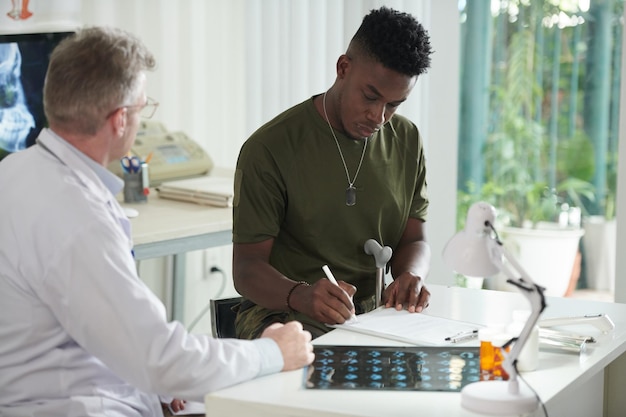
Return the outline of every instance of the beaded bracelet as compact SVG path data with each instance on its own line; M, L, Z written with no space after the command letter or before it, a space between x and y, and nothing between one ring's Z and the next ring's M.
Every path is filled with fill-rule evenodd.
M311 285L307 282L305 281L299 281L292 286L287 295L286 300L286 305L288 309L289 310L293 312L297 311L291 307L290 302L290 298L294 290L298 287L303 285L307 286Z

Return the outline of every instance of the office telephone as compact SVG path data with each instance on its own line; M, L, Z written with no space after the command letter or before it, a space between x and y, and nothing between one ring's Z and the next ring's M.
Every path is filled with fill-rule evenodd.
M141 122L131 153L143 161L149 158L149 178L151 186L158 185L164 181L186 178L207 174L213 168L214 164L212 160L202 147L191 139L184 132L168 132L162 123L148 120ZM123 178L123 171L119 161L115 161L109 165L108 169L117 175Z

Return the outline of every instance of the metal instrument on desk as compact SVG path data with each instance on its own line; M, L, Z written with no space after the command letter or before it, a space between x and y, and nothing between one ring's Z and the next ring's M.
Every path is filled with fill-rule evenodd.
M568 317L545 318L539 321L540 330L539 334L541 347L558 350L563 350L574 353L582 353L586 351L588 344L597 342L593 336L570 333L552 328L552 327L584 324L592 326L604 333L610 332L615 326L607 314L597 314L591 315Z
M375 306L378 307L381 305L382 293L384 289L384 278L385 268L392 255L392 249L387 246L382 246L374 239L370 239L365 242L364 250L366 254L374 256L377 269L376 274L376 283Z
M597 341L591 336L573 334L552 329L540 328L539 335L540 348L560 351L564 351L579 354L585 352L589 343L594 343Z
M615 325L608 315L604 314L595 314L593 315L589 315L569 317L545 318L539 321L538 325L541 327L550 327L572 325L577 325L586 324L591 325L602 331L604 334L614 329Z

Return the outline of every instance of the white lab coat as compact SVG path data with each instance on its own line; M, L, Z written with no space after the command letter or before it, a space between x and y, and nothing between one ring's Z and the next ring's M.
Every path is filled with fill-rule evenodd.
M50 131L45 129L39 137L40 144L7 157L0 164L0 416L159 416L161 411L157 395L200 401L207 392L282 369L283 362L279 347L270 338L251 341L214 339L207 336L188 334L179 322L167 323L164 306L138 277L131 251L130 224L113 195L121 190L121 181Z

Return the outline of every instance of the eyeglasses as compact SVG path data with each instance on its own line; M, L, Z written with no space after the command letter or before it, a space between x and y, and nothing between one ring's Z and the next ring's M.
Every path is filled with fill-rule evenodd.
M121 106L117 108L107 115L107 120L111 116L118 110L122 108L139 108L138 112L141 117L146 119L150 119L154 114L156 110L160 103L148 96L145 103L140 105L127 105Z
M139 107L139 114L142 118L149 119L153 116L156 111L157 107L159 106L159 102L149 97L147 97L146 103L142 105L124 106L128 108Z

